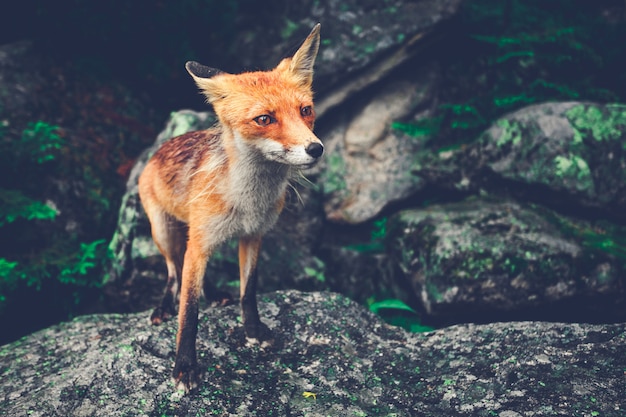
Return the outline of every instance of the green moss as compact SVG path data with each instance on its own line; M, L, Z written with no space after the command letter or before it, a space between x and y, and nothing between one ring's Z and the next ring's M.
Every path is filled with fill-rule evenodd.
M591 172L587 163L582 157L574 155L569 158L562 156L555 157L556 173L558 177L568 176L572 176L581 181L585 181L591 179Z
M566 112L566 116L575 130L575 142L581 142L583 137L590 134L592 138L598 141L612 140L616 140L621 138L626 130L626 105L616 105L606 106L606 112L596 106L582 104L572 108Z
M459 269L459 273L470 278L476 279L480 277L485 273L493 271L494 265L494 260L490 257L480 258L476 259L472 256L468 256L463 262Z
M339 152L334 152L327 157L328 168L325 173L325 177L323 180L323 186L324 192L328 194L336 192L336 191L345 190L347 187L345 180L347 169L345 161Z
M502 130L500 137L496 139L496 143L499 148L505 145L510 143L514 145L518 145L522 139L522 132L519 123L512 122L506 119L502 119L497 122L497 126L499 126Z
M555 174L558 178L575 180L576 188L580 191L584 191L593 193L595 189L593 177L587 162L582 158L576 155L569 155L569 157L559 155L554 158Z

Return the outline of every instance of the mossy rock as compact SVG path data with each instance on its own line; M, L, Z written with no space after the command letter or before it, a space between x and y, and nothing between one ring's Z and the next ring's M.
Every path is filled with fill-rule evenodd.
M88 315L44 330L0 348L0 415L17 417L36 416L275 416L311 417L398 416L584 416L623 417L625 392L624 373L626 366L626 324L597 325L532 322L453 326L427 333L412 334L388 325L346 297L330 293L285 291L260 296L259 312L276 338L274 346L264 348L246 343L241 327L239 305L200 310L197 345L200 380L198 388L188 395L176 391L171 379L177 326L175 319L155 327L148 322L149 312L124 315Z
M626 155L624 141L626 137L626 105L608 104L573 103L551 103L528 107L497 121L480 139L489 167L504 178L525 183L543 185L554 191L563 192L577 198L585 205L600 206L610 205L619 196L622 201L626 195L626 172L623 167L626 163Z
M603 249L600 245L589 244L590 231L599 230L593 224L565 218L543 208L520 205L512 202L473 198L463 202L431 207L425 209L404 211L391 218L387 244L390 252L411 285L425 312L433 318L444 321L493 320L494 317L560 319L564 320L591 319L591 315L615 320L624 304L624 259ZM568 308L576 305L576 315L568 317Z
M472 191L483 189L495 191L505 191L510 195L555 207L573 213L582 213L586 216L609 216L621 222L626 221L626 109L626 105L573 102L556 102L529 106L500 118L472 144L443 152L418 155L414 167L415 173L436 186Z

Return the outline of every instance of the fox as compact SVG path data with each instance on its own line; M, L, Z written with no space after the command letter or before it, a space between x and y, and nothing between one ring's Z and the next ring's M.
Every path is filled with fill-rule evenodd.
M313 69L320 42L320 26L318 22L292 56L282 59L276 67L267 71L254 71L232 74L191 61L185 64L186 69L217 115L217 124L207 130L189 132L171 139L162 145L148 161L138 181L139 196L150 224L153 241L164 258L167 270L167 280L164 296L149 318L157 326L176 314L176 302L178 298L178 323L175 359L172 375L176 389L188 393L198 386L201 374L197 365L196 344L200 296L210 297L204 277L208 260L216 248L228 239L238 238L238 250L240 289L240 304L245 338L258 343L272 342L271 330L260 320L256 299L257 279L257 264L262 238L275 224L284 206L289 183L299 171L317 164L324 152L322 141L313 133L315 114L313 99Z

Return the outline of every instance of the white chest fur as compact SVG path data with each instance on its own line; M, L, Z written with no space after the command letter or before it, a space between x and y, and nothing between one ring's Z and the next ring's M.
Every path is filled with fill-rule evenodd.
M278 208L287 186L289 178L290 167L286 165L261 159L256 155L247 155L248 157L238 159L228 170L228 181L224 182L224 188L220 190L229 209L213 225L213 237L221 241L234 237L262 235L268 231L276 222L279 215Z

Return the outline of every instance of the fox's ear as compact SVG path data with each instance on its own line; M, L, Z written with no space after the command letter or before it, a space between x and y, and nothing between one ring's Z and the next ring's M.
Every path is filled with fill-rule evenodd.
M219 85L213 78L218 75L226 73L218 69L205 66L194 61L188 61L185 65L185 67L203 93L206 97L208 102L211 103L225 95Z
M320 30L321 24L317 23L310 33L296 52L291 59L289 67L290 72L298 78L304 84L311 86L313 79L313 69L315 60L319 49L320 41Z

